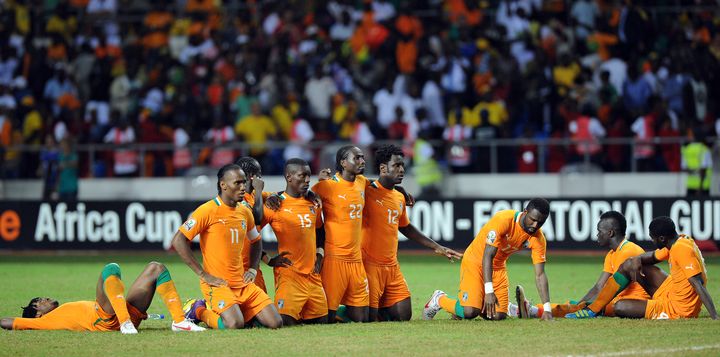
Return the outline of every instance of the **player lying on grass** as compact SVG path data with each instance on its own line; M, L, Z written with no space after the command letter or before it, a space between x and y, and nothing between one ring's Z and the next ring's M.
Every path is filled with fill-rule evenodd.
M137 328L143 319L147 319L147 311L157 290L173 318L171 326L172 331L203 331L204 329L185 319L181 301L169 272L163 264L151 261L130 287L126 298L119 265L114 263L107 264L102 270L97 284L95 301L80 301L70 302L60 305L55 299L38 297L32 299L29 304L25 307L21 318L3 318L0 322L3 329L24 330L62 330L85 331L120 331L124 334L137 334Z
M541 228L549 214L549 202L541 198L533 198L526 206L525 211L506 210L498 212L483 226L464 254L461 265L460 284L457 300L449 297L441 290L435 291L423 310L423 319L432 319L441 308L457 318L472 319L478 316L493 320L504 320L507 316L509 304L508 289L509 284L506 265L509 256L524 248L531 249L531 258L534 266L536 286L545 308L542 319L552 319L549 297L548 281L544 269L546 258L546 240Z
M406 201L404 195L394 189L402 183L405 171L404 156L400 148L393 145L383 145L375 153L376 168L380 178L372 182L365 190L365 205L363 214L362 243L362 255L364 267L368 278L369 290L370 321L386 320L409 321L412 316L410 291L400 269L397 257L398 241L398 230L410 239L453 261L462 258L462 254L440 245L423 234L409 222L406 210Z
M657 249L626 260L614 274L607 279L594 302L587 307L574 313L565 316L569 318L591 318L599 315L602 307L606 305L633 282L639 283L652 298L648 300L624 299L614 303L615 316L633 318L664 319L693 318L698 317L703 303L713 320L718 318L713 301L706 288L707 278L704 260L692 237L678 234L674 223L669 217L663 216L654 219L649 226L650 236ZM668 261L671 273L668 275L655 265L661 261Z
M567 314L575 312L585 307L587 303L595 300L599 292L608 280L620 267L627 259L645 253L642 248L625 237L627 224L624 216L616 211L609 211L602 214L597 225L597 241L599 246L610 249L606 255L604 261L603 269L595 285L582 297L579 303L551 304L553 317L563 317ZM614 304L621 299L646 300L650 297L638 282L633 282L607 305L601 307L603 316L614 316ZM525 298L523 287L517 286L516 293L518 317L523 318L541 316L544 311L542 305L531 306Z

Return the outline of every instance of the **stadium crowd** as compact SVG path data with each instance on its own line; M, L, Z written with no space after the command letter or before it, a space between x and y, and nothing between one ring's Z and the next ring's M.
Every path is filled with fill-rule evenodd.
M546 171L554 172L587 154L607 171L628 171L632 158L646 171L680 171L680 144L647 144L655 137L683 137L692 133L695 140L716 135L718 108L709 98L720 98L720 16L714 1L511 0L489 1L437 0L413 1L401 0L275 1L157 0L8 0L0 2L0 155L3 179L62 175L61 157L73 156L72 144L174 143L175 151L145 151L142 162L132 149L96 154L91 168L83 150L75 176L178 175L195 164L216 167L232 162L239 152L221 146L239 142L253 145L247 153L259 159L267 174L281 173L283 158L300 157L310 161L317 158L317 150L308 150L308 143L346 141L365 147L378 139L402 140L408 148L417 138L445 142L434 150L438 160L461 172L488 172L488 150L466 144L466 140L486 141L497 138L571 138L585 141L583 145L552 146L546 153ZM501 149L500 172L538 172L536 143ZM635 147L614 145L603 148L594 140L602 138L637 138ZM208 142L208 148L196 154L186 148L193 142ZM270 141L289 142L281 148L267 146ZM17 150L21 143L35 150ZM65 141L63 155L57 144Z

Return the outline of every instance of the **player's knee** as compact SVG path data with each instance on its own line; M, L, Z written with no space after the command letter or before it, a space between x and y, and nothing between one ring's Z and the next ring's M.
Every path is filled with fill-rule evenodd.
M473 319L480 315L481 311L482 310L472 307L468 306L464 306L464 318L467 319Z
M614 312L615 316L620 317L626 317L628 312L628 304L621 300L620 300L614 303Z
M498 321L503 320L507 318L507 315L508 314L500 312L502 313L496 313L495 317L491 320Z
M244 328L244 321L241 319L230 319L222 318L222 320L223 324L226 329L240 329Z
M410 321L412 317L412 311L410 310L400 310L398 313L397 320L400 321Z
M109 263L103 268L102 272L102 276L103 280L104 280L113 275L116 276L121 279L121 273L120 266L116 263Z
M618 269L617 272L621 274L627 275L632 269L632 264L631 259L628 259L624 261Z
M151 261L153 262L148 263L146 267L146 271L156 274L159 274L166 270L166 268L162 263L155 261Z

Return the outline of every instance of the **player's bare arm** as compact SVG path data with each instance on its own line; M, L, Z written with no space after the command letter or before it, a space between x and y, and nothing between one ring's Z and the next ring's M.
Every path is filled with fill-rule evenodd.
M540 263L534 264L536 285L540 298L544 304L550 302L549 291L549 286L547 276L545 272L544 267L545 263ZM541 319L544 320L552 320L553 318L551 309L543 312Z
M710 316L713 320L717 320L718 316L712 298L703 283L701 274L696 274L688 279L691 285L699 296L703 304L707 309Z
M268 266L275 267L280 267L285 268L293 265L292 261L288 258L287 259L286 255L291 254L287 251L282 251L284 252L281 252L277 255L275 257L271 258L266 262Z
M255 198L255 202L252 208L254 219L256 225L261 225L263 218L264 213L263 210L263 203L262 192L264 188L264 182L261 177L257 176L253 176L250 180L254 191Z
M411 240L412 240L434 251L436 254L444 256L452 262L456 259L460 260L462 258L462 254L443 246L421 233L414 225L410 224L399 228L399 231Z
M325 233L324 226L316 229L316 260L314 268L313 273L319 274L322 268L324 257Z
M402 186L396 185L395 185L394 189L402 194L403 194L404 198L405 198L406 204L408 207L413 207L415 203L415 201L414 197L405 190Z
M262 254L262 238L250 244L250 265L249 270L245 272L244 277L244 281L248 283L253 282L257 276L257 272Z
M194 256L191 249L191 242L179 231L177 231L172 240L172 246L181 258L192 271L199 276L202 281L212 286L224 286L228 283L223 279L214 276L204 271L204 270Z
M494 258L498 250L496 246L486 245L483 257L483 274L485 290L485 294L482 312L484 313L487 318L492 319L496 318L496 306L498 302L496 295L494 294L494 290L492 278L493 274L493 266L492 266Z
M579 301L593 301L596 297L599 291L600 291L611 275L603 270L600 275L596 283Z
M627 264L626 269L625 270L629 273L629 277L634 281L638 281L640 279L645 276L642 270L643 265L656 265L659 261L655 256L655 251L649 251L637 256L629 258L623 265Z

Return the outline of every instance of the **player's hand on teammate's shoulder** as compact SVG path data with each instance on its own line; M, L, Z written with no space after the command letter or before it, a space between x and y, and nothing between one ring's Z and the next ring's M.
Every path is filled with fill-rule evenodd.
M278 193L274 193L267 197L265 201L265 206L270 209L274 211L277 211L280 207L281 203L281 199Z
M404 197L406 202L406 206L411 207L413 207L415 203L415 200L413 196L409 193L401 186L395 186L395 190L403 194Z
M458 260L462 259L463 255L463 254L446 247L442 246L440 246L434 250L436 254L444 256L450 260L450 262L454 262L456 258Z
M314 204L316 209L321 210L322 210L322 201L319 195L318 195L314 192L310 190L308 190L305 196L306 199Z
M227 282L223 279L218 277L216 277L204 271L203 272L200 276L200 279L204 282L212 286L218 287L221 286L226 286Z
M638 276L643 277L644 277L644 275L642 271L642 262L639 256L635 256L627 259L627 263L629 266L630 278L634 281L638 281Z
M288 267L293 265L292 261L288 258L285 256L289 254L289 252L288 251L284 251L269 260L267 264L272 267Z
M264 188L264 180L259 176L253 176L251 179L253 189L254 187L255 192L262 192Z
M332 171L330 168L321 169L318 175L318 181L322 181L330 179L332 176Z

